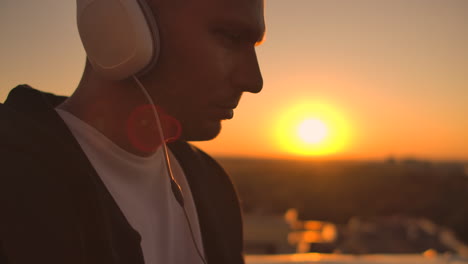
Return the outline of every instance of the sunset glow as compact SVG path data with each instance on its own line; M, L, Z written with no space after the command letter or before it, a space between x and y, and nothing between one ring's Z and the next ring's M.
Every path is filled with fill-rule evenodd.
M292 107L281 116L277 125L276 133L277 141L283 151L293 154L307 156L322 156L337 153L345 148L347 142L349 141L350 133L348 126L340 113L330 106L322 103L305 102Z
M305 158L382 160L390 157L464 161L468 161L467 116L468 81L466 71L468 67L468 19L468 1L438 1L416 0L385 1L365 0L360 1L296 0L293 5L290 1L266 1L265 12L268 39L255 49L263 78L263 90L258 94L244 93L232 120L223 120L221 133L215 140L192 143L213 156L265 158ZM0 87L0 102L4 101L12 88L19 84L28 84L37 89L59 95L71 95L80 82L86 59L76 26L76 4L72 1L0 1L0 29L3 37L0 52L2 56ZM208 76L207 82L192 89L204 89L203 84L211 85L217 76ZM231 79L217 85L234 88ZM232 62L229 58L222 67L229 66Z

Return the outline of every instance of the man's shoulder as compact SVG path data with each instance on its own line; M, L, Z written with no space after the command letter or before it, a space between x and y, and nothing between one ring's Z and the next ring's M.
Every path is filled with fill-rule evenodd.
M4 104L0 104L0 158L2 166L0 176L0 193L4 193L4 196L0 195L0 202L5 202L8 197L18 197L23 194L28 199L34 199L35 195L41 195L39 189L48 190L53 186L58 186L61 181L62 176L73 171L78 166L74 161L79 154L74 150L71 133L67 132L66 127L52 106L42 106L44 95L39 91L26 87L17 87L11 91L7 100ZM72 170L71 165L75 165Z
M44 103L44 97L52 96L33 89L26 85L20 85L13 89L10 93L5 103L0 104L0 155L3 161L9 160L18 155L22 156L35 155L42 152L49 147L48 142L54 140L54 136L51 132L51 128L43 118L55 114L53 107Z
M22 84L15 87L10 91L6 100L4 104L10 107L22 112L41 111L58 105L68 97L61 96L46 92L35 89L30 86L26 84Z
M2 160L6 158L3 154L12 154L19 151L24 151L24 147L26 147L31 144L30 140L37 136L35 126L33 121L27 118L22 114L8 106L4 104L0 104L0 152L2 155Z

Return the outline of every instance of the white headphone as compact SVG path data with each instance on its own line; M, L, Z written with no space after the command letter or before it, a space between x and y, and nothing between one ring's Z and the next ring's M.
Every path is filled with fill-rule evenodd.
M153 13L145 0L77 0L77 21L78 29L81 39L89 60L94 69L104 77L111 80L121 80L129 77L133 75L139 75L143 74L157 62L160 50L159 30Z

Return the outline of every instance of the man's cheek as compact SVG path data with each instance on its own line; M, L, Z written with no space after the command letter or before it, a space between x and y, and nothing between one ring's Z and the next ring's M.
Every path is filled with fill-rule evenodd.
M225 75L233 68L234 64L234 58L229 50L220 47L214 55L213 62L213 67L217 69L219 73Z

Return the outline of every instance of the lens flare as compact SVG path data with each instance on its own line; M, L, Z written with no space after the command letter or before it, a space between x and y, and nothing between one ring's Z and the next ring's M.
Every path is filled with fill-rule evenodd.
M153 153L161 144L160 135L157 126L156 119L153 112L153 106L148 104L137 107L129 116L126 123L126 130L127 136L133 147L145 153ZM175 141L181 137L181 125L179 121L165 112L162 108L156 106L163 131L165 141L168 143Z

